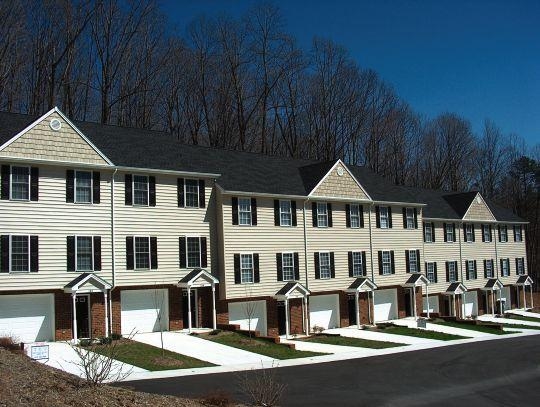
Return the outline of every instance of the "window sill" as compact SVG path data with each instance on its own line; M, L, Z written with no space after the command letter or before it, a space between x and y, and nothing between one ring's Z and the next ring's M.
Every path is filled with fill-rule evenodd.
M29 271L9 271L8 275L9 274L11 275L14 274L12 275L25 274L29 274L33 272Z

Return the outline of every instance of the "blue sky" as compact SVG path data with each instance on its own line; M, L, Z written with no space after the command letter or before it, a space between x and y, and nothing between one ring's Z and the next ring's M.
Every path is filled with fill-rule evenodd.
M516 133L525 138L530 145L540 143L540 1L404 1L319 1L284 1L276 0L271 2L280 8L285 19L288 32L294 35L302 49L308 49L314 36L330 38L348 49L352 58L362 67L375 69L417 112L432 118L443 111L455 112L470 120L475 131L480 132L485 118L492 118L505 133ZM213 16L223 13L238 17L259 1L253 0L161 0L162 8L181 33L192 18L202 14Z

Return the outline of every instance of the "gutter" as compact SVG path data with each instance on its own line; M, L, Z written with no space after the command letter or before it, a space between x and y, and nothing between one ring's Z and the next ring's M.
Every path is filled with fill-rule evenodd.
M117 167L113 173L111 179L111 259L112 281L112 285L110 289L109 302L109 314L110 332L112 333L113 320L112 303L112 291L115 287L116 276L115 275L116 270L115 269L115 208L114 204L115 200L114 198L115 186L115 176L118 170Z

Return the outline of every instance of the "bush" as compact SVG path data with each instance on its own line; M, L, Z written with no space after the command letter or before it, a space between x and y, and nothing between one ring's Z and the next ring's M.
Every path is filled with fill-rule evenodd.
M312 327L312 331L315 333L321 333L325 330L324 328L317 325L316 325Z
M79 341L79 345L82 347L88 347L92 345L92 339L82 339Z
M209 334L210 335L217 335L222 332L221 331L220 329L214 329L216 330L212 330Z
M230 394L225 391L221 390L216 390L202 397L200 400L204 405L209 406L225 407L232 406L236 404L233 400Z
M21 349L21 345L12 337L0 337L0 348L3 348L10 351L20 351Z
M111 340L118 340L122 339L122 335L118 333L113 333L109 336L113 339Z
M110 336L108 337L103 337L99 338L99 343L102 345L111 344L113 340L114 339Z

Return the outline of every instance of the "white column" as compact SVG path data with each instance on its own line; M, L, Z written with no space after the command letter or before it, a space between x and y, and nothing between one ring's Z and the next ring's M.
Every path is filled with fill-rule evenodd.
M306 327L306 335L309 335L310 329L309 311L308 302L308 296L304 297L305 305L305 309Z
M217 323L216 308L215 287L215 283L212 283L212 301L213 329L216 330L217 328Z
M192 331L192 322L191 303L191 288L189 285L187 288L188 307L188 332L191 333Z
M426 293L427 309L427 317L429 320L430 315L430 311L429 294L428 286L426 283Z
M530 288L530 292L531 304L531 308L534 308L533 292L533 287L531 283Z
M457 317L457 313L456 300L456 296L454 292L453 297L453 313L454 317L458 318Z
M465 319L466 316L465 311L465 293L464 291L461 295L461 318L464 319Z
M76 342L78 340L77 333L77 326L76 307L76 293L72 293L72 297L73 317L73 340Z
M526 289L524 284L523 287L523 309L525 310L527 308L526 299Z
M357 328L360 329L361 325L360 318L359 299L359 294L358 290L356 290L355 295L355 307L357 323Z
M286 339L290 338L289 337L290 331L289 312L289 302L287 297L285 300L285 309L286 327Z
M373 290L367 292L367 301L368 319L368 324L372 324L375 322L373 321L372 320L372 312L371 307L373 303ZM370 302L370 298L371 296L371 300Z
M495 313L495 303L494 299L495 293L493 289L491 292L492 311L492 314L494 317Z
M414 312L414 318L417 319L417 313L416 296L416 287L414 287L412 288L413 294Z
M307 314L307 296L304 296L303 300L302 301L303 307L302 311L303 315L303 323L304 331L305 335L309 335L308 321Z
M108 301L108 297L106 289L103 293L104 295L104 302L105 322L105 337L108 337L109 335L109 316Z

